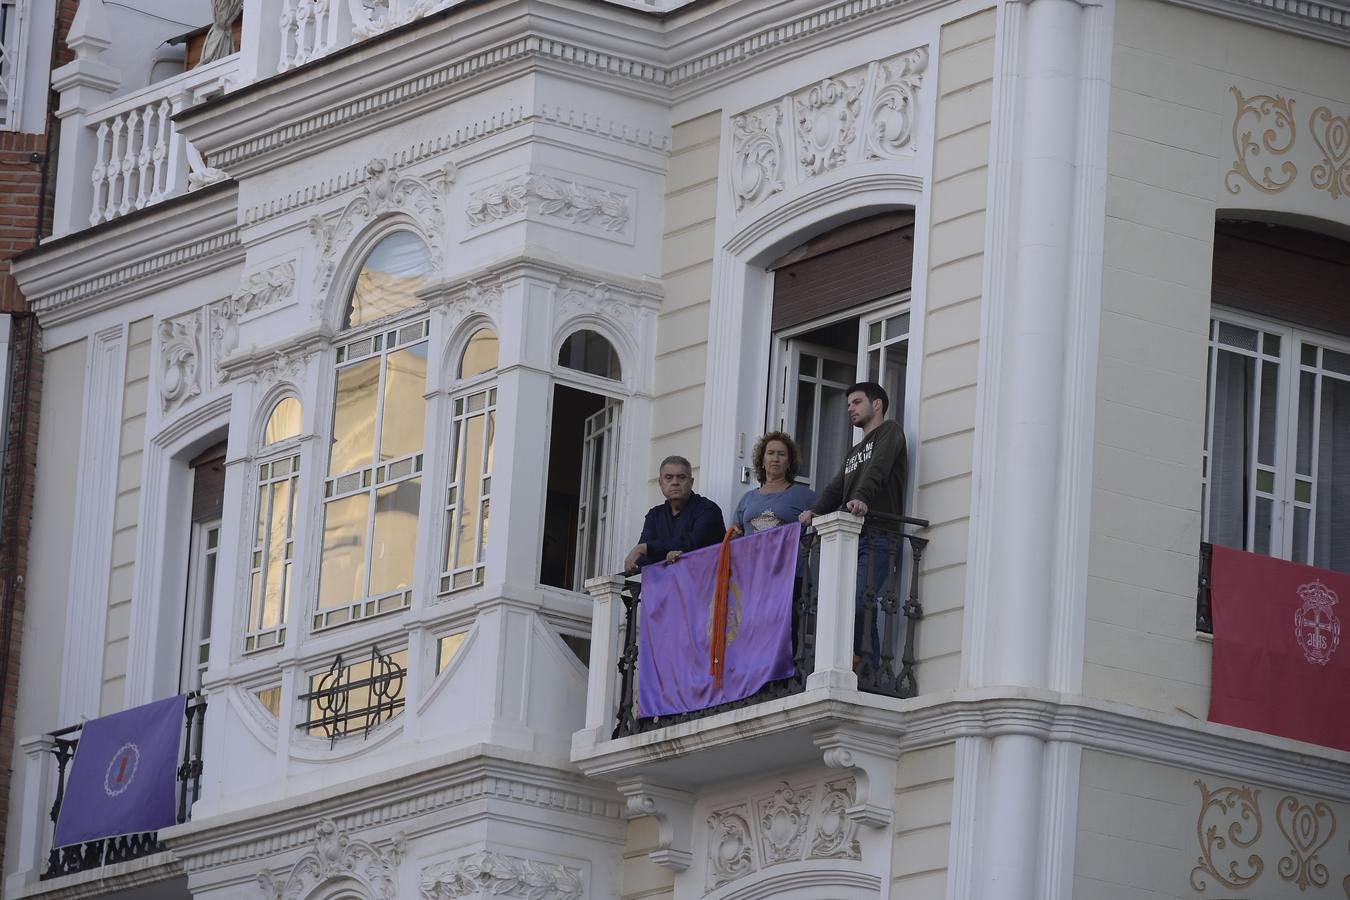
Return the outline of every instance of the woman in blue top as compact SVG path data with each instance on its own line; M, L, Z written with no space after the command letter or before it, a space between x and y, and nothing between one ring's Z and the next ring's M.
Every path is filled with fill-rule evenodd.
M779 430L762 435L753 448L752 461L760 487L749 491L741 498L733 517L733 526L739 534L753 533L797 521L797 516L804 510L810 509L815 500L815 492L805 485L792 481L800 468L800 452L790 436Z

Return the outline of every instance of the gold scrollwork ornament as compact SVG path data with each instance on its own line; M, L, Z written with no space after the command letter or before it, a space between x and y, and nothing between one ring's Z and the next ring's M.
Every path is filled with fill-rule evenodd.
M1277 180L1272 165L1263 166L1259 178L1251 171L1263 151L1271 156L1279 156L1289 152L1295 142L1296 130L1293 114L1294 100L1283 96L1257 95L1246 98L1236 86L1231 86L1230 91L1236 99L1237 107L1232 126L1232 139L1235 155L1233 166L1225 175L1225 187L1232 194L1239 195L1242 185L1237 179L1241 178L1254 188L1268 194L1276 194L1287 188L1297 176L1297 166L1287 159L1278 168L1283 180ZM1254 116L1254 129L1242 130L1244 121ZM1256 129L1261 129L1259 143L1254 137Z
M1316 144L1323 155L1323 161L1311 169L1311 182L1316 189L1328 191L1334 199L1350 195L1350 116L1334 116L1328 107L1322 106L1314 110L1309 120L1309 129Z
M1201 894L1209 887L1206 874L1228 888L1241 889L1249 886L1257 880L1264 870L1264 862L1259 854L1251 853L1246 861L1249 871L1242 873L1238 868L1240 860L1229 860L1225 870L1219 870L1223 860L1216 861L1215 854L1228 850L1230 843L1234 851L1250 849L1260 840L1263 829L1259 804L1260 791L1249 787L1222 787L1210 792L1204 782L1197 779L1194 783L1202 793L1202 804L1196 825L1196 835L1202 852L1190 875L1191 888Z
M1302 890L1312 887L1325 887L1328 882L1328 868L1317 860L1317 854L1334 836L1336 828L1335 814L1326 803L1319 801L1313 804L1302 804L1293 796L1285 796L1277 807L1277 825L1290 845L1290 855L1282 857L1278 864L1278 872L1283 880L1294 883Z

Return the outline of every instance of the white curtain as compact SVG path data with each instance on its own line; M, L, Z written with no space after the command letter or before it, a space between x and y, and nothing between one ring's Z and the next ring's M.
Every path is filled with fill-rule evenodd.
M231 30L234 22L242 12L243 0L212 0L212 24L206 36L199 65L209 63L225 57L234 52Z

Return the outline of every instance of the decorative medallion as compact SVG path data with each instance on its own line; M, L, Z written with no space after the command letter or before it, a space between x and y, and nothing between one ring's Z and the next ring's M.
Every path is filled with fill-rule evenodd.
M1244 861L1238 851L1250 850L1260 839L1263 827L1259 805L1260 791L1249 787L1221 787L1211 792L1202 781L1196 779L1195 784L1202 794L1202 805L1196 824L1196 833L1200 849L1198 860L1190 875L1190 886L1197 892L1204 892L1208 887L1207 878L1212 878L1228 889L1243 889L1255 882L1264 871L1264 861L1257 853L1249 853Z
M636 334L640 326L639 316L641 311L639 307L615 295L608 284L597 282L559 285L558 313L560 322L583 315L591 315L611 321L627 334Z
M737 211L761 201L784 189L782 174L782 159L783 151L780 130L782 107L776 103L769 107L735 116L731 120L733 145L730 181Z
M771 798L758 802L760 847L762 857L766 866L800 859L803 854L803 845L812 809L812 790L808 789L798 794L787 782L782 782Z
M578 900L583 894L584 885L580 869L484 850L423 870L419 891L424 900L449 900L453 898L498 896L505 895L531 900Z
M853 802L854 778L825 783L820 812L811 843L810 858L837 858L857 860L861 859L861 845L857 838L858 825L847 818L846 811Z
M1321 162L1311 169L1311 182L1316 189L1328 191L1333 199L1350 196L1350 116L1334 116L1329 108L1322 106L1314 110L1309 121L1309 128L1314 140L1323 157Z
M1261 165L1263 152L1272 157L1284 155L1292 149L1297 134L1293 116L1294 100L1283 96L1257 95L1246 98L1236 86L1231 86L1230 91L1236 99L1236 108L1231 131L1235 158L1232 168L1225 174L1225 186L1231 194L1238 195L1242 187L1240 179L1252 187L1267 194L1277 194L1289 187L1297 174L1297 167L1291 160L1280 163L1278 179L1271 164ZM1253 138L1256 129L1261 129L1260 142ZM1259 175L1252 172L1253 167L1260 169Z
M709 891L754 872L757 868L754 857L752 830L750 826L745 804L712 813L706 821L709 833L708 846L708 887Z
M813 176L834 169L845 161L857 137L857 121L864 84L863 75L857 74L826 79L794 97L800 165L804 176Z
M331 881L355 880L364 886L373 900L394 900L396 895L397 869L405 851L406 839L402 834L396 835L387 849L381 851L366 841L352 838L338 829L333 819L325 817L316 824L314 847L300 858L284 876L275 875L267 869L259 873L257 879L263 894L269 900L298 900L309 897L322 885Z
M917 111L917 96L928 61L928 49L921 47L893 59L879 63L873 96L869 107L866 140L866 156L870 159L894 159L914 149L914 139Z
M1283 880L1294 883L1302 890L1312 887L1325 887L1328 882L1328 869L1317 858L1318 852L1333 838L1336 828L1335 815L1325 802L1318 801L1314 804L1302 804L1293 796L1285 796L1277 807L1277 825L1290 845L1290 854L1279 859L1278 872Z
M1297 593L1304 603L1294 614L1294 632L1296 641L1302 650L1306 661L1312 664L1325 666L1331 659L1339 647L1341 624L1333 609L1338 602L1337 594L1318 580L1298 588Z
M159 388L162 411L167 412L188 402L202 393L201 375L202 351L200 340L201 312L195 310L189 314L175 318L162 320L159 324L160 354L160 369Z

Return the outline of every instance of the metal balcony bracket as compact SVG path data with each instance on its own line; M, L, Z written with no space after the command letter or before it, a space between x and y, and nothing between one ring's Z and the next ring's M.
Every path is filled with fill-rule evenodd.
M639 779L619 782L617 786L626 799L627 807L631 817L652 816L658 821L658 847L649 853L649 857L656 865L678 872L688 869L692 862L692 844L694 796L690 792L654 785Z
M813 741L822 752L827 767L851 770L856 780L856 789L853 803L846 810L846 818L861 825L877 829L888 828L893 820L894 796L900 750L899 734L883 734L845 726L826 729L813 734Z

